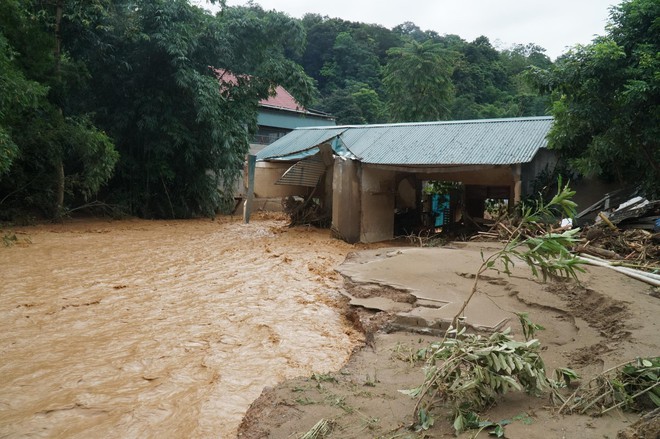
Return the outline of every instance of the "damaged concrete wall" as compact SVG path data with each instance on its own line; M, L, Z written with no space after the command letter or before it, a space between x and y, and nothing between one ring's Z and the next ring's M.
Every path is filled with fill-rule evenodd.
M256 163L255 176L255 198L281 198L294 195L303 196L307 195L310 189L303 186L281 185L274 184L284 173L288 169L292 166L293 162L265 162L261 161Z
M396 189L395 186L395 179L396 173L393 171L373 168L368 165L363 165L361 176L361 220L360 241L365 243L376 242L392 239L394 232L394 214Z

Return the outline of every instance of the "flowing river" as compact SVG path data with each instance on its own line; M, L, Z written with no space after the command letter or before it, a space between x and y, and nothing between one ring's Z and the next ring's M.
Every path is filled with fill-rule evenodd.
M0 437L143 438L147 437L234 438L243 414L264 388L286 379L341 368L360 339L338 310L340 278L333 270L353 247L330 237L328 232L304 228L288 229L281 220L263 219L244 224L237 218L222 217L213 221L74 220L64 223L0 231L6 237L16 233L17 242L10 247L0 246Z

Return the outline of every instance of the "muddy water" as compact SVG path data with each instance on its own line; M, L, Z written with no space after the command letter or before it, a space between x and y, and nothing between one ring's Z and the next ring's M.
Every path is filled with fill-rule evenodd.
M215 221L150 222L146 221L87 221L23 229L31 241L0 250L0 437L234 437L244 411L263 389L291 377L338 369L347 359L358 338L339 315L336 306L339 278L332 270L351 248L319 231L286 229L280 221L262 220L245 225L236 220L224 219Z

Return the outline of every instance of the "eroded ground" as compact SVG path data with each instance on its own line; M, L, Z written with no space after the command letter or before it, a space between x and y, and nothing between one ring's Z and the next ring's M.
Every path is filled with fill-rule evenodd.
M472 282L469 273L474 273L481 262L480 251L487 255L496 250L486 244L450 249L388 249L372 250L351 256L339 270L350 277L345 285L354 302L376 309L390 310L390 315L362 313L364 326L373 329L371 319L390 321L381 330L369 335L367 346L355 354L344 368L331 375L306 377L289 381L264 393L252 406L241 427L241 437L247 439L300 437L322 419L333 426L329 438L420 438L453 437L454 432L447 412L437 411L435 425L427 431L415 432L410 429L415 401L398 391L419 386L423 380L423 360L416 354L439 336L398 331L416 321L411 316L422 316L427 321L431 312L442 312L436 305L443 297L449 305L460 300L460 290L466 296ZM579 285L573 282L550 282L545 284L531 278L528 271L518 266L510 278L492 271L482 278L472 312L468 306L467 323L478 321L495 312L520 336L515 312L527 312L532 321L546 327L536 335L544 346L542 353L548 372L558 367L571 367L588 379L607 369L640 356L657 356L660 352L660 300L651 295L651 286L603 268L588 267ZM615 412L599 418L557 415L548 398L511 393L482 416L493 421L508 420L512 423L506 427L506 437L531 439L562 438L614 438L637 418L633 415ZM473 437L476 431L468 431L460 437ZM656 437L660 432L656 430L643 437ZM406 288L418 297L412 300ZM479 437L488 437L484 431Z
M76 220L61 224L12 229L19 241L11 247L0 247L0 437L209 437L232 438L247 408L263 389L287 379L340 369L361 338L340 312L339 277L333 270L352 247L313 229L287 229L282 221L263 219L244 226L237 217L220 219L175 222Z

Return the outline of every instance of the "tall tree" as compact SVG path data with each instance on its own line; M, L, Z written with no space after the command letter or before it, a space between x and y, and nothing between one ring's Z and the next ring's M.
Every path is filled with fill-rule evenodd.
M18 210L34 212L47 216L62 215L66 194L68 203L84 202L94 195L112 174L117 155L111 139L92 123L90 115L66 108L66 95L76 84L85 82L84 68L60 45L65 13L74 5L80 6L80 2L59 0L50 2L8 0L0 4L0 69L2 69L0 89L6 87L7 93L2 96L12 100L0 104L0 137L4 137L0 156L10 157L10 161L5 160L0 173L0 202L3 219L10 219ZM5 104L11 105L11 111L6 111ZM92 2L83 2L85 7Z
M550 146L569 159L576 169L588 175L595 175L629 184L641 184L650 196L660 196L660 75L660 2L653 0L630 0L612 8L606 36L598 37L589 45L576 47L560 58L551 70L536 70L535 75L538 86L552 94L554 101L552 113L556 121L549 137Z
M450 114L450 108L453 92L451 77L453 68L452 55L438 43L428 40L422 43L412 40L403 47L392 48L388 52L390 59L385 67L383 81L386 90L389 110L392 119L397 122L429 121L447 118Z
M96 109L97 119L116 140L121 159L107 196L126 205L131 212L141 216L166 218L212 215L232 198L233 187L249 147L249 139L256 128L257 103L272 92L276 84L283 84L303 105L309 102L313 92L312 83L299 66L285 57L285 50L302 50L304 34L300 25L283 14L267 12L257 6L226 8L215 16L189 4L188 0L143 0L118 4L100 50L85 53L85 59L96 86L90 105Z

